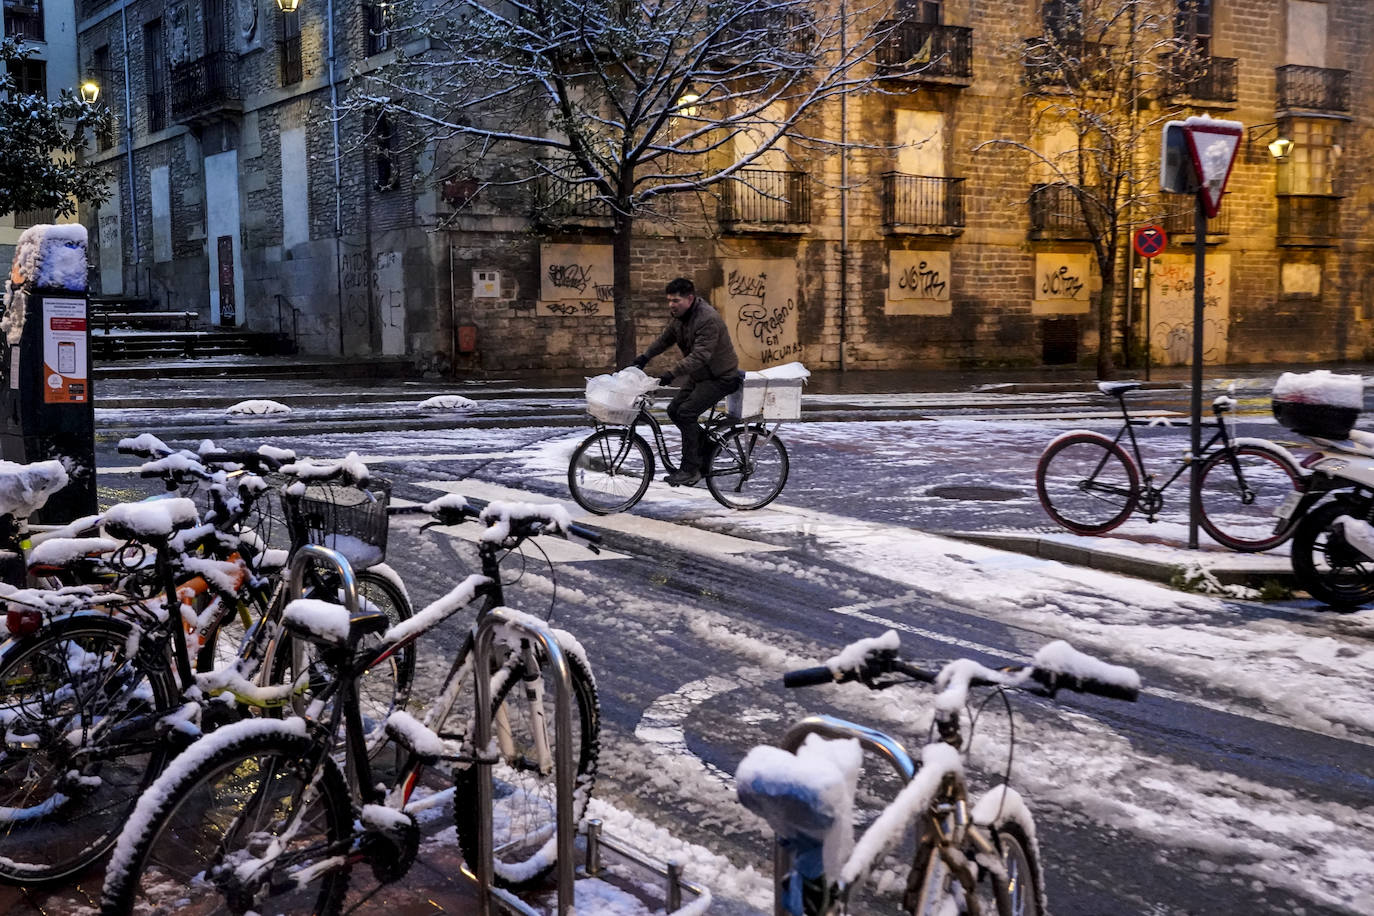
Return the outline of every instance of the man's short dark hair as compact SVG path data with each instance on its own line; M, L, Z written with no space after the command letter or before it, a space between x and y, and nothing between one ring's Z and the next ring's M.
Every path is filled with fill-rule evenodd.
M683 277L679 277L669 282L666 286L666 295L689 296L694 295L695 289L693 282L689 279Z

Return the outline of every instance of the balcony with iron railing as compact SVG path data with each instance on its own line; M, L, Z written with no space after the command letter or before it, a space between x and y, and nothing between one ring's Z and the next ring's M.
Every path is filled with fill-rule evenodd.
M53 224L56 219L54 207L27 210L20 210L14 212L14 228L19 229L25 229L37 225Z
M1154 222L1164 229L1171 243L1195 237L1196 219L1195 208L1191 206L1163 214L1155 218ZM1223 206L1216 217L1207 218L1205 231L1208 240L1214 243L1230 235L1229 218L1232 208Z
M898 20L884 20L877 24L875 34L881 38L875 49L875 62L879 75L914 81L964 86L972 82L972 28Z
M1228 107L1238 100L1237 59L1212 57L1178 58L1165 58L1164 77L1168 95L1185 97L1198 102L1216 103L1221 107Z
M753 9L736 15L724 24L720 34L717 56L726 60L755 58L761 53L759 49L769 49L798 54L807 52L815 44L816 26L813 17L796 7L770 8Z
M1062 39L1052 40L1041 37L1026 40L1024 44L1024 60L1026 82L1031 88L1041 90L1064 89L1076 91L1104 92L1110 89L1116 68L1112 59L1113 45L1079 40Z
M1072 185L1061 183L1033 185L1029 196L1030 239L1091 240L1092 236L1085 218L1080 196Z
M533 185L534 207L533 217L536 223L543 226L609 227L612 217L611 207L601 196L595 183L582 177L582 173L572 163L560 163L549 167L548 171L538 176Z
M1337 243L1340 231L1339 218L1339 205L1340 197L1332 195L1279 195L1277 199L1278 206L1277 223L1277 244L1286 247L1332 247Z
M723 183L719 211L719 221L725 226L737 229L768 228L796 231L810 223L811 197L808 173L797 171L747 169L736 172L734 178Z
M1351 76L1349 71L1306 66L1289 65L1277 68L1277 93L1276 106L1278 110L1306 109L1319 111L1350 112Z
M224 115L242 113L242 104L238 68L238 55L232 52L221 51L208 54L197 60L176 66L172 70L172 116L179 121L211 120Z
M913 175L896 172L888 172L883 175L883 223L889 232L917 234L958 234L965 225L963 190L964 179Z

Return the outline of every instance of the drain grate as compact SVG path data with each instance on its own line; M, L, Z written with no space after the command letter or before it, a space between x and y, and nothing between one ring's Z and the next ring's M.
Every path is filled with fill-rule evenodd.
M1022 493L1011 489L983 486L938 486L927 489L926 495L946 499L956 500L1007 501L1022 498Z

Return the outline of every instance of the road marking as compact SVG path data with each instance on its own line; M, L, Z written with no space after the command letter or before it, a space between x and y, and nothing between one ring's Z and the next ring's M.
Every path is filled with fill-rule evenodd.
M506 451L489 451L490 452L412 454L366 456L359 459L365 464L382 464L407 461L450 461L485 460L508 455ZM122 475L135 475L140 472L141 466L132 466L97 467L97 474Z
M589 515L573 502L530 491L515 489L474 480L429 481L418 484L423 487L480 499L559 504L567 509L572 515L590 526L643 538L698 555L719 556L781 551L787 547L709 531L689 526L624 513L606 516Z
M729 789L734 787L733 776L697 756L687 745L685 733L685 722L692 711L713 698L746 686L759 686L766 674L761 669L750 673L749 677L713 675L683 685L673 692L659 696L644 711L635 728L635 737L660 748L674 761L689 760L699 764L707 775Z

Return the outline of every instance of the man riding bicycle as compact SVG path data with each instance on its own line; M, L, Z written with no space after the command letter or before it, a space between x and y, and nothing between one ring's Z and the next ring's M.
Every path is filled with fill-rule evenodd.
M701 480L702 449L705 433L697 418L739 387L742 376L735 351L723 319L696 291L691 279L679 277L666 285L667 302L672 319L660 336L633 363L642 370L649 361L675 343L683 355L658 381L665 386L680 384L682 388L667 407L667 414L682 433L681 468L664 478L668 484L692 486Z

